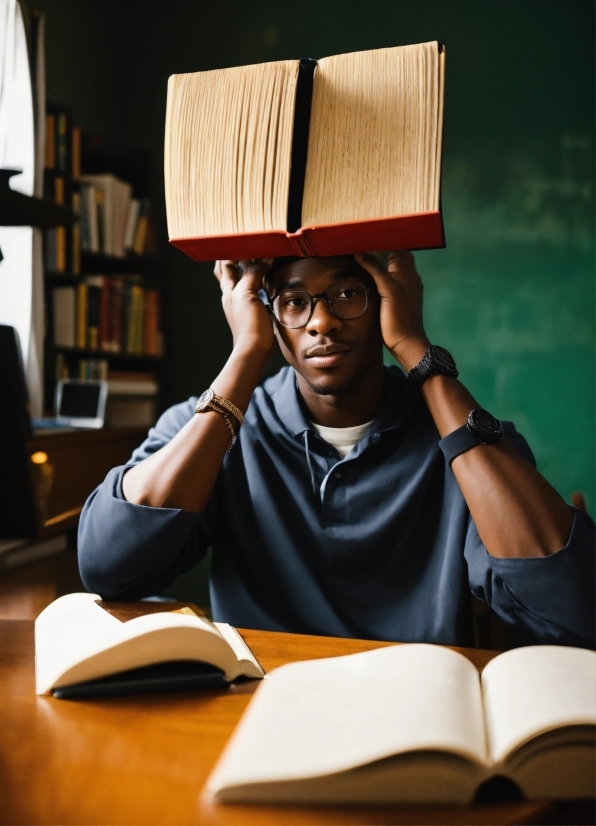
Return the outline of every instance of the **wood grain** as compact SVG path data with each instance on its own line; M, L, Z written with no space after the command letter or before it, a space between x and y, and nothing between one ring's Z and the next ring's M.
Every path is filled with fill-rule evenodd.
M427 823L440 824L593 822L590 808L530 803L511 803L463 808L337 808L209 805L200 800L200 790L256 686L248 682L227 689L70 701L34 695L33 623L29 621L0 621L0 809L0 824L170 824ZM381 643L256 631L241 632L266 671L289 661L351 653L378 647ZM464 651L479 668L494 655L493 651Z

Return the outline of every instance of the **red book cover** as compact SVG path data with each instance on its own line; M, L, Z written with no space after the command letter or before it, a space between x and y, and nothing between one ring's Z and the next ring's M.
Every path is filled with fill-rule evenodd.
M174 238L169 242L196 261L206 261L225 258L236 259L293 256L324 256L397 249L424 249L444 246L444 235L442 215L437 211L406 215L301 228L296 233L280 232L266 232L191 238Z

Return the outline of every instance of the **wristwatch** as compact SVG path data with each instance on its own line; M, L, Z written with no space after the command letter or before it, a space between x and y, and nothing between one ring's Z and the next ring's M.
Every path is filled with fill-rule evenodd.
M411 369L408 374L408 378L413 386L419 388L431 375L444 375L456 378L459 374L455 361L451 355L446 349L436 345L430 345L424 354L420 362Z
M450 466L454 459L461 454L481 444L496 444L502 439L504 432L501 422L484 409L476 408L470 412L466 423L446 436L439 442L439 446L443 453L447 462Z
M466 425L468 429L478 440L484 444L494 444L500 441L504 435L504 431L501 422L486 410L482 408L476 408L469 413Z
M195 413L203 413L212 410L222 415L230 431L232 437L227 451L231 451L236 439L236 434L244 422L244 417L241 410L229 400L217 394L210 388L202 393L195 406ZM230 414L236 419L238 424L235 430L231 421Z

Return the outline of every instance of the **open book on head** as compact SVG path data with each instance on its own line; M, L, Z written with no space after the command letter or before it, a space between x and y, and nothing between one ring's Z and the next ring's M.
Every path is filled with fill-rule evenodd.
M262 678L264 673L254 656L237 631L227 623L213 623L190 608L164 603L103 603L98 594L74 593L58 598L42 612L35 621L35 655L36 693L63 697L75 697L222 685L240 676Z
M295 663L279 667L261 684L206 784L205 795L222 802L367 803L466 803L472 800L479 785L492 776L504 776L515 782L528 799L592 798L594 794L596 651L550 646L520 648L499 655L485 667L480 678L474 665L462 655L444 647L421 644L405 644L347 656Z
M436 42L413 45L351 53L316 60L290 60L171 76L168 85L165 145L166 204L170 242L196 260L347 254L374 250L431 248L445 245L440 207L440 184L445 50Z

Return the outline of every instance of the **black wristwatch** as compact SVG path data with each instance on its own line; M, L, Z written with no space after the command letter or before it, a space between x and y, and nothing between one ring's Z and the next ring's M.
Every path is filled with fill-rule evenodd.
M484 444L495 444L502 439L504 432L501 422L486 410L482 408L476 408L470 412L467 421L467 428L478 440Z
M408 372L408 380L416 387L420 388L426 379L433 375L444 375L457 378L459 374L455 361L451 355L446 349L436 345L430 345L424 354L420 362Z
M476 408L470 412L466 423L446 436L439 442L439 446L442 451L449 466L457 456L481 444L496 444L503 438L504 432L501 422L484 409Z

